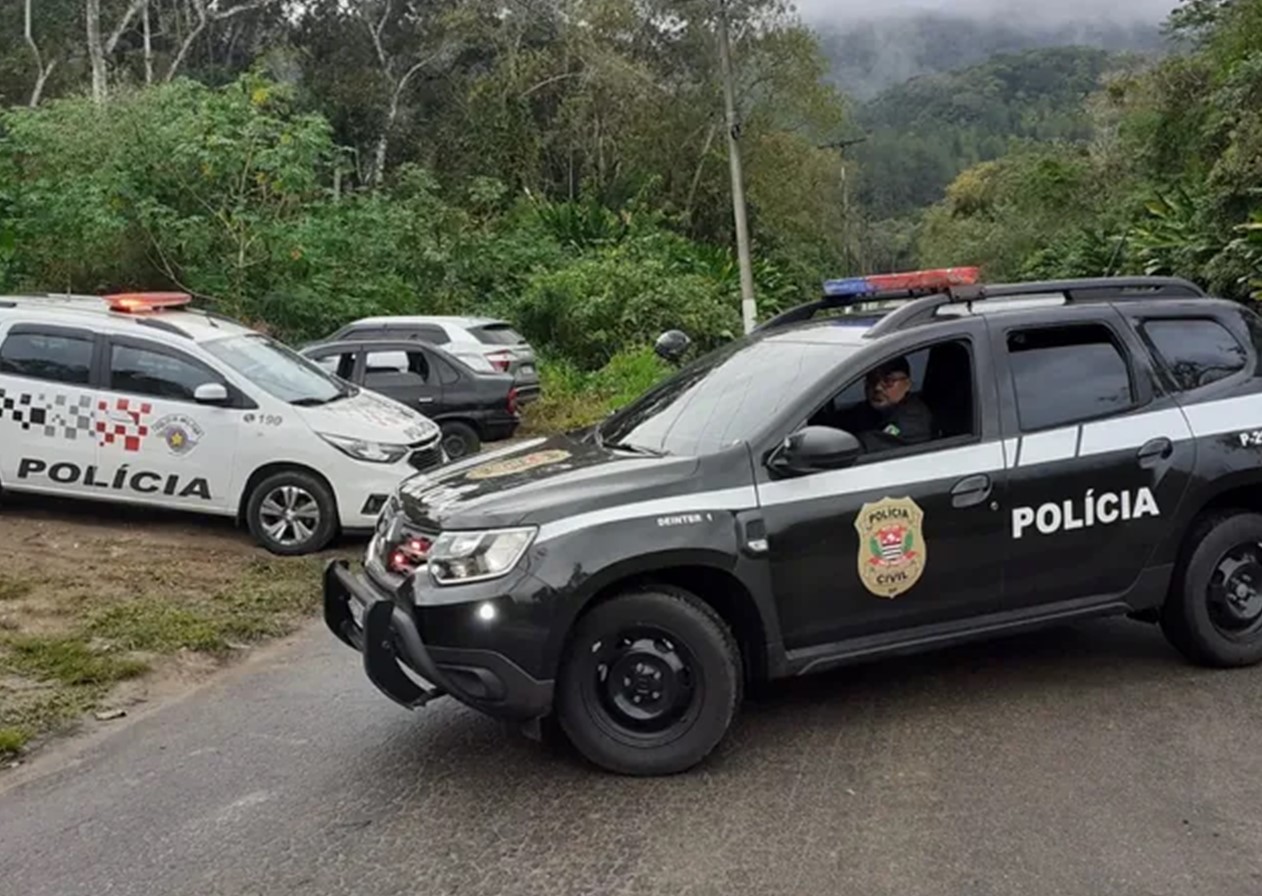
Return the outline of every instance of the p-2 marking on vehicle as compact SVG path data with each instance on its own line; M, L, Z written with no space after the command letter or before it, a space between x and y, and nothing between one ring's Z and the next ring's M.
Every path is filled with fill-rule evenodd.
M973 270L954 270L829 284L825 298L790 312L683 369L598 426L450 466L405 482L384 508L361 575L339 561L326 568L324 599L328 628L361 653L369 679L400 704L414 708L444 694L532 729L551 715L582 753L605 768L632 774L676 773L701 761L724 738L747 684L1086 617L1121 615L1159 623L1171 642L1192 661L1234 667L1262 660L1262 445L1248 435L1262 430L1262 319L1176 278L1125 278L980 286ZM912 442L866 431L882 383L905 383L933 420L928 440Z

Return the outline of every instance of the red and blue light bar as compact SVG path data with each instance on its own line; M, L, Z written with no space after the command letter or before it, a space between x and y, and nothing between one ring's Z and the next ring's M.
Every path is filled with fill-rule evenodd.
M980 278L980 269L976 267L954 267L875 275L824 281L824 295L829 298L859 297L894 292L924 292L943 291L954 287L976 284Z

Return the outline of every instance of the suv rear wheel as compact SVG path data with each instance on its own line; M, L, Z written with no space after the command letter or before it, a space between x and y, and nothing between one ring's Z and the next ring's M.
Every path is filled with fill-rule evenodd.
M1192 547L1176 572L1175 580L1162 612L1161 626L1169 641L1191 661L1208 666L1227 667L1254 665L1262 660L1262 515L1243 511L1229 511L1205 517L1192 527L1188 543Z
M740 654L730 629L712 608L687 591L666 586L650 586L601 603L580 619L563 662L557 704L560 726L581 754L603 768L628 775L661 775L681 772L699 763L725 736L741 699L742 679Z
M306 472L290 470L271 475L258 484L251 494L246 509L246 522L251 533L262 546L277 555L299 555L318 551L327 545L336 532L337 522L336 502L329 488L318 478Z

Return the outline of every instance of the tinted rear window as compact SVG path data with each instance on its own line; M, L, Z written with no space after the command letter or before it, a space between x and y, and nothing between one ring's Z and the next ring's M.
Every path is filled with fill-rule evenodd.
M516 345L525 343L525 339L508 324L489 324L482 326L469 328L471 332L481 343L493 345Z
M1229 376L1245 368L1248 358L1247 353L1230 332L1221 324L1211 319L1182 319L1151 320L1143 324L1143 332L1147 336L1178 390L1189 390L1204 386Z
M1078 325L1064 327L1017 331L1008 336L1009 362L1016 393L1018 413L1021 429L1028 431L1063 425L1123 411L1134 403L1127 362L1106 327L1097 325Z
M50 333L20 332L10 334L0 348L0 372L38 379L73 384L88 384L94 345L93 340Z

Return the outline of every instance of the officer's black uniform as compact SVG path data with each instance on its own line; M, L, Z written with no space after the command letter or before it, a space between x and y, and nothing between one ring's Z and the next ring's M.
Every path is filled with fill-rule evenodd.
M928 407L919 397L909 394L897 405L878 409L866 404L856 411L857 418L854 431L866 451L870 452L926 442L932 438L932 415Z

